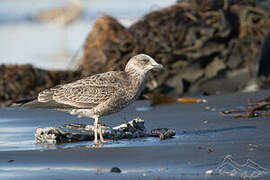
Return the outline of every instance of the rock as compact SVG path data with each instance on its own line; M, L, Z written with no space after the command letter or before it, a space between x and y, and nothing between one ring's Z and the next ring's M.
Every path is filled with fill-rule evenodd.
M205 173L207 175L213 175L213 171L214 172L211 168L210 170L206 170Z
M177 76L173 77L167 80L166 84L170 86L170 87L174 87L174 91L173 96L181 96L179 95L183 94L184 90L184 86L182 77L180 76ZM166 94L168 94L167 92Z
M225 63L221 60L217 58L215 58L212 62L207 65L205 69L205 78L208 79L215 77L218 73L219 72L222 70L226 69L226 67Z
M265 36L270 27L270 17L269 12L262 8L251 0L245 1L226 1L226 3L214 1L183 0L169 7L154 11L146 15L140 20L128 28L124 28L121 24L111 17L106 15L100 18L96 23L92 31L87 38L84 55L81 62L81 68L85 74L115 70L123 68L128 59L135 54L140 53L145 53L151 56L166 67L167 71L158 74L154 74L155 81L149 81L147 86L151 92L161 88L165 84L174 89L171 94L181 95L186 92L190 92L189 89L195 89L202 80L216 78L220 71L235 70L247 67L252 71L250 63L254 60L257 54ZM223 73L219 78L226 78ZM252 21L253 17L257 21Z
M259 66L258 75L259 77L270 78L270 31L269 31L264 42L259 59Z
M116 167L112 167L110 171L110 172L115 173L121 173L121 172L120 168Z
M174 90L178 96L182 94L184 90L183 79L182 74L180 71L179 73L172 77L167 79L166 81L166 85L168 85L170 87L174 87Z
M72 81L81 78L81 73L76 71L56 71L44 70L34 67L30 65L2 65L0 68L0 106L11 105L13 101L28 98L35 97L41 90L57 85L61 83Z
M199 64L195 64L191 65L184 69L181 73L182 78L190 83L192 83L198 80L204 75L204 71L200 66Z
M233 53L228 54L227 66L231 69L235 69L239 67L242 62L242 58L240 53L239 52L239 48L235 45L236 43L235 41L231 41L228 49L228 53L230 51Z
M133 40L130 33L126 29L123 25L120 24L117 20L110 16L105 14L96 21L90 33L87 38L85 43L83 56L81 61L79 65L79 70L85 75L94 73L105 72L111 70L119 70L123 68L129 59L132 55L127 53L130 53L133 49ZM124 59L121 53L128 54Z

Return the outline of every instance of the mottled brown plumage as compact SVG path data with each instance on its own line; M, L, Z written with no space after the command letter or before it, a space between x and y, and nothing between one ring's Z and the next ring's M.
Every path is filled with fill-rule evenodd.
M97 128L98 119L103 116L118 112L130 104L139 96L143 89L145 84L145 78L146 74L149 70L157 68L158 69L162 68L163 65L157 64L150 56L143 54L132 57L126 66L125 71L113 71L95 75L81 79L71 83L54 87L40 92L36 101L26 104L32 106L50 108L66 111L72 114L82 116L95 118L95 125ZM97 137L95 137L95 143L97 143ZM99 138L103 141L102 137Z

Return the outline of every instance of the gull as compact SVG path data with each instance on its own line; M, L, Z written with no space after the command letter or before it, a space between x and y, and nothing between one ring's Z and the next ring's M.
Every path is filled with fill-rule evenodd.
M71 23L75 20L80 17L81 14L83 9L83 5L81 1L82 0L72 0L71 3L71 4L65 6L53 8L54 9L46 10L38 13L33 17L41 21L52 23L62 26L64 26Z
M130 59L127 64L124 71L111 71L86 77L77 81L47 89L39 93L37 99L36 99L23 105L25 106L39 108L46 108L59 110L67 112L73 115L92 118L94 119L94 144L97 145L105 142L102 133L102 127L99 119L104 116L112 114L120 111L136 100L136 99L141 93L145 86L147 72L153 69L163 69L162 65L157 63L153 58L145 54L139 54ZM99 142L98 139L98 131L99 133Z

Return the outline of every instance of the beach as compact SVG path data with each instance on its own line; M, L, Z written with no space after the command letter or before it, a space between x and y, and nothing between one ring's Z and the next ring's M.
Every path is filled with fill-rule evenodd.
M261 180L270 178L270 125L269 100L262 103L260 108L246 112L238 112L255 106L249 104L266 99L270 96L269 83L269 41L265 41L270 35L269 29L270 25L269 0L262 3L235 1L202 1L178 1L174 0L128 1L83 0L83 10L71 24L61 25L52 22L48 23L34 17L39 13L51 9L72 5L72 1L58 0L44 0L37 2L33 0L2 0L0 4L0 64L0 180L37 180L109 179L160 180L179 179L242 180L255 179ZM100 118L101 122L111 127L116 127L138 117L144 121L144 126L149 131L158 128L167 128L176 132L175 137L162 140L158 137L131 138L115 140L95 148L93 141L85 141L57 144L37 143L35 139L36 128L58 127L63 128L66 124L75 123L86 125L93 125L94 120L90 118L80 118L61 111L49 109L34 109L23 107L12 107L15 103L24 102L35 97L45 89L73 81L94 74L110 71L123 70L129 58L142 53L147 54L165 67L166 71L148 74L146 87L136 101L123 111ZM179 103L179 98L188 97L194 103ZM238 118L232 117L238 113ZM269 3L264 7L260 6Z
M270 167L269 160L269 117L247 118L238 118L224 117L219 114L220 111L247 105L248 101L254 102L265 98L270 92L266 90L253 93L239 93L206 97L207 103L170 104L150 107L148 101L138 101L133 105L123 112L103 118L102 122L112 126L118 125L134 117L140 117L144 119L146 128L150 129L163 127L177 130L174 138L161 141L157 138L141 138L120 140L105 145L101 148L92 148L93 142L70 143L57 145L44 145L36 144L34 138L35 129L39 127L58 126L69 123L92 123L92 121L85 118L78 118L65 113L51 110L16 108L4 108L0 109L1 116L0 121L1 126L0 153L0 179L76 179L179 179L238 179L244 174L239 172L228 176L217 169L223 165L224 160L238 164L243 165L250 160L256 167L246 170L246 166L242 167L249 176L257 176L259 180L269 178ZM110 173L111 167L118 167L122 173ZM253 171L261 173L256 175Z

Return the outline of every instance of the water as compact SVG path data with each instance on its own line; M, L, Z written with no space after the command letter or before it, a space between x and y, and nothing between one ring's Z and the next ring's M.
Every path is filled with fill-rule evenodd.
M163 127L176 130L175 138L162 141L157 138L143 138L120 140L109 144L105 144L103 148L92 148L92 142L69 143L49 146L36 144L34 138L35 129L56 126L62 127L68 123L77 123L90 124L94 122L86 118L78 118L63 112L43 109L5 108L0 108L0 179L75 179L155 179L159 177L163 179L216 179L237 179L247 177L251 179L256 177L269 178L270 171L269 162L269 122L269 117L251 118L240 118L236 119L219 115L218 110L225 107L229 108L238 107L247 104L249 98L253 102L269 95L269 90L251 93L241 93L230 95L212 96L207 98L207 104L174 104L162 105L149 108L149 102L143 101L137 101L130 107L133 111L127 110L125 119L125 113L121 112L110 116L103 117L101 121L112 127L116 126L135 117L140 117L145 120L145 128L150 129ZM109 172L112 167L119 167L122 172L118 174ZM217 111L205 111L206 106L216 108ZM210 169L214 175L206 174ZM232 171L234 176L230 177Z
M87 118L77 118L76 116L72 116L66 113L52 110L40 109L11 108L1 108L0 113L3 115L0 118L0 151L14 151L37 150L41 150L58 149L79 147L92 148L93 144L93 141L85 141L73 143L68 143L53 145L55 144L36 144L34 133L35 135L36 128L42 128L54 126L61 127L65 124L71 123L75 123L92 124L93 122ZM185 135L177 136L172 139L168 141L161 141L156 137L149 137L141 138L125 139L114 141L103 146L109 148L112 147L132 147L143 146L164 145L169 144L180 143L179 139L187 139ZM119 120L123 123L124 123L124 120ZM106 123L109 121L103 121Z
M174 3L176 0L149 0L145 1L141 0L134 1L130 0L118 0L117 3L113 0L84 0L84 9L81 18L72 24L66 27L61 27L51 24L45 24L32 20L31 17L39 11L69 3L69 1L63 0L54 1L56 0L1 0L0 5L0 64L23 64L28 63L41 68L50 69L62 69L75 68L76 62L69 66L70 60L77 50L81 48L86 37L93 25L94 21L104 13L111 15L119 20L124 25L127 27L136 21L145 14L157 9L168 6ZM76 58L79 59L80 55Z

